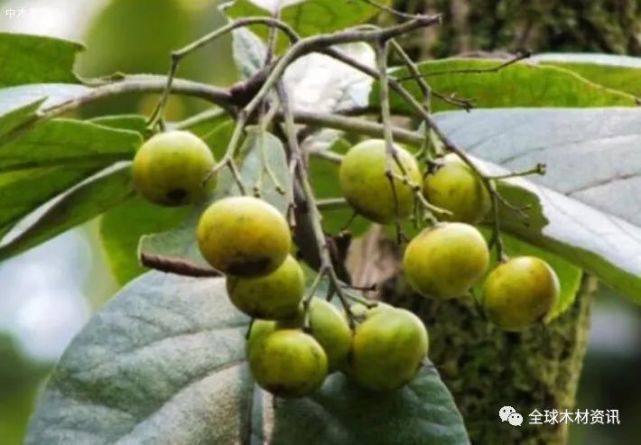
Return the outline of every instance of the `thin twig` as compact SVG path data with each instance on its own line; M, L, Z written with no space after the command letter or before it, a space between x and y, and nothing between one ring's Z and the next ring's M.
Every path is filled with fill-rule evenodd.
M236 29L258 24L269 26L271 30L278 29L282 31L294 42L298 40L297 34L290 26L276 18L254 17L250 17L233 21L222 27L202 37L180 49L172 52L169 59L171 59L169 72L166 79L166 84L158 103L148 120L150 127L154 127L157 122L164 126L164 110L172 89L172 84L180 63L184 58L209 43L231 32Z
M496 249L499 260L502 261L505 257L502 241L500 235L499 206L506 203L505 199L498 192L492 179L485 174L466 153L455 144L440 127L429 112L395 79L388 78L389 87L399 94L402 98L426 124L442 142L445 150L457 154L473 171L481 180L491 197L492 212L494 216L492 241ZM322 52L343 62L376 79L380 77L379 72L345 54L332 49L324 49ZM509 209L515 211L514 206L508 206Z
M456 69L437 71L421 75L424 77L430 77L457 74L480 74L495 73L501 70L530 57L531 57L531 53L526 51L518 54L514 57L496 66L487 68L476 68ZM404 82L414 78L414 76L408 76L395 79L400 82Z
M350 208L345 198L329 198L327 199L321 199L317 201L317 208L321 210L335 210L339 209Z
M203 267L182 258L157 255L142 252L140 255L140 262L142 266L160 271L184 276L201 278L204 277L219 277L223 275L221 272L214 269Z
M394 144L393 134L391 129L392 125L389 98L389 88L387 66L388 51L389 47L387 41L380 40L376 48L376 57L379 76L381 112L384 132L386 160L384 173L389 183L392 193L395 214L394 217L397 239L397 244L402 244L404 236L401 224L400 206L396 181L394 175L394 163L397 162L399 169L403 170L403 175L407 176L403 166L398 157L398 154Z
M519 177L534 175L546 175L546 165L542 163L537 163L534 167L526 170L497 175L488 175L488 178L494 180L501 180Z
M341 303L349 321L350 327L355 327L355 321L346 297L341 287L340 281L334 268L329 248L329 243L323 231L321 220L322 217L318 209L312 188L308 177L308 173L305 165L299 162L296 169L296 174L292 181L299 183L306 200L308 210L311 214L310 222L321 262L319 270L324 272L328 277L330 284L330 288L333 287ZM293 115L290 109L288 97L283 85L280 81L277 86L277 92L279 96L285 119L285 130L287 142L293 155L295 152L297 156L302 157L300 146L297 139Z

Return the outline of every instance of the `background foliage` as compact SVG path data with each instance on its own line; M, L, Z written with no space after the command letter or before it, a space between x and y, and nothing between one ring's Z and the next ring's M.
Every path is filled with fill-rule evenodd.
M637 242L638 210L630 192L638 183L639 167L633 152L638 113L628 109L614 112L547 110L495 111L444 114L440 118L459 143L485 159L514 168L536 159L568 167L541 179L539 184L573 196L579 203L597 210L597 214L579 205L580 221L573 226L563 224L564 234L546 234L548 246L567 255L567 250L557 244L580 232L586 220L594 221L592 233L581 234L582 239L590 239L594 256L578 250L573 259L581 265L611 278L609 283L632 295L640 288L633 278L638 264L625 251ZM20 171L1 174L0 233L5 235L13 224L35 208L72 185L83 185L19 237L0 248L0 257L12 255L118 205L101 218L100 232L118 283L124 283L142 271L131 262L138 235L172 228L186 216L180 211L153 210L157 217L134 225L137 230L123 230L118 220L140 221L142 213L151 211L131 195L131 187L118 169L96 177L95 173L107 164L130 157L140 139L136 132L137 117L125 121L81 123L61 119L41 125L27 138L14 142L11 151L21 155L0 160L0 168L22 167ZM568 107L632 106L639 87L634 76L638 68L613 60L605 64L593 58L581 60L542 60L540 65L511 67L498 74L435 77L434 86L445 93L457 92L460 96L474 98L478 106L495 108L507 106ZM210 14L179 1L131 2L111 1L93 21L82 39L89 45L76 67L81 76L105 75L115 71L164 73L168 52L222 22L214 13L214 5L203 6ZM0 109L13 111L0 117L0 135L30 119L40 103L36 101L43 93L59 101L81 91L70 71L77 45L39 40L20 40L25 58L0 67L0 85L7 86L30 82L52 82L58 85L33 89L2 90ZM16 363L25 383L5 385L13 390L0 403L8 414L0 416L0 435L18 443L36 383L47 367L20 357L19 348L9 346L3 363ZM180 76L226 84L237 75L229 58L230 41L223 42L181 69ZM85 117L125 110L134 113L146 113L153 103L149 97L115 99L83 111ZM484 68L496 62L461 60L424 63L420 68L427 73L459 66ZM201 109L199 104L189 100L172 101L169 116L176 119ZM549 128L550 122L559 122L555 137L541 145L527 145L542 128ZM228 138L229 123L221 122L203 130L211 140ZM635 344L622 342L624 370L639 360L629 352ZM33 148L42 147L45 140L50 153L57 153L48 166ZM625 227L626 239L608 239L611 224ZM11 36L0 40L0 52L16 48ZM502 148L509 145L520 153L517 159L506 157ZM631 309L618 317L634 321L639 310ZM620 343L639 327L635 325L613 341ZM626 159L625 163L609 163L613 152ZM614 378L608 396L616 396L619 379ZM91 155L78 164L77 157L89 147ZM40 66L42 53L58 55ZM533 48L542 51L560 49L552 44ZM484 43L482 49L503 49L496 39L490 48ZM631 196L630 201L610 199L614 196ZM592 49L590 45L577 45L574 50ZM239 11L248 6L241 1L234 7ZM540 236L530 233L530 240L540 242ZM597 408L610 401L596 399ZM405 111L398 101L394 102L397 111ZM636 399L629 395L615 404ZM29 187L35 181L48 187ZM578 405L593 396L587 392ZM587 125L595 120L604 123L598 126ZM368 16L359 9L358 19ZM605 160L593 154L604 152ZM539 85L532 90L522 85ZM481 131L491 128L491 135ZM601 439L599 431L592 436Z

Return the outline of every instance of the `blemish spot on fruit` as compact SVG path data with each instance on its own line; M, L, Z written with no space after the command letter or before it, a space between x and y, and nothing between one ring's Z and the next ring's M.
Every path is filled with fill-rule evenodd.
M184 201L186 198L188 194L186 190L182 189L174 189L169 191L166 195L167 199L173 202L179 203Z
M261 257L253 261L246 261L230 264L228 270L231 275L238 275L242 276L249 275L255 275L265 271L269 266L270 262L270 258L266 257Z

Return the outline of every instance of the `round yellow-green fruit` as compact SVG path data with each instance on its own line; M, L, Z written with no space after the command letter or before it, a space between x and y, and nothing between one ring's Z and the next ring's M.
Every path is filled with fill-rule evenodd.
M411 381L415 376L428 353L428 336L426 328L418 317L409 311L402 309L385 309L368 318L358 326L355 332L349 357L348 376L361 387L376 391L388 391L400 388Z
M358 213L372 221L383 224L388 224L395 220L397 213L400 218L406 217L412 213L415 198L413 188L398 179L394 179L394 189L385 173L388 162L385 141L381 140L367 140L352 147L344 157L339 170L339 176L342 193L352 208ZM400 162L403 166L408 178L417 186L422 186L422 176L415 158L403 148L395 146ZM395 161L391 160L389 164L396 175L402 175L402 171ZM398 200L397 204L394 198L394 190Z
M310 333L319 343L323 348L327 356L329 372L335 371L344 365L350 350L352 339L352 332L343 313L328 301L318 298L314 298L310 304L309 323Z
M478 230L473 226L462 223L443 223L424 230L409 243L404 254L403 267L406 278L412 287L422 295L443 298L459 297L465 295L476 282L482 278L487 269L489 262L489 251L486 241Z
M387 303L380 301L373 301L368 305L361 303L355 303L350 306L350 311L355 318L359 319L365 319L370 317L384 310L395 309L395 307Z
M248 358L252 353L252 351L260 349L267 337L278 329L277 322L270 320L262 320L256 319L252 322L246 345L246 354Z
M281 329L269 334L259 347L253 347L249 356L250 369L258 385L277 396L290 398L305 396L319 389L327 374L327 357L322 347L313 337L299 330L293 329Z
M191 133L184 131L169 131L153 136L140 147L135 156L132 167L133 179L135 187L145 198L157 204L168 206L179 206L196 202L206 196L215 186L215 177L210 178L205 185L204 180L215 165L215 160L211 151L205 142Z
M212 204L201 216L197 229L198 244L203 257L216 269L226 274L245 277L259 276L269 274L278 268L288 255L291 247L291 234L286 220L278 210L267 202L249 196L227 197Z
M442 159L442 163L437 166L436 170L425 178L423 185L423 194L430 203L440 208L450 211L451 215L444 215L443 220L463 222L471 224L477 224L482 221L491 208L491 201L490 196L482 181L467 164L462 161L456 154L449 154Z
M393 310L397 309L393 306L389 304L384 302L378 301L376 305L368 309L366 314L366 318L369 318L381 312L389 310Z
M523 256L513 258L500 265L489 274L483 287L482 304L489 320L504 330L517 331L528 327L537 322L544 320L555 305L559 297L560 290L559 279L548 263L536 257Z
M296 259L289 254L281 265L274 271L266 275L254 277L247 277L227 276L226 281L227 291L231 301L239 309L254 318L273 320L291 317L297 313L301 301L305 290L305 279L303 270Z
M352 332L344 314L331 303L323 299L314 297L310 304L308 319L309 334L316 339L323 348L327 356L328 364L328 372L332 372L340 368L344 365L351 346ZM283 318L268 326L266 320L256 320L256 338L260 338L260 333L281 329L303 329L305 322L304 306L301 304L296 312L287 318ZM259 343L254 340L254 327L252 327L249 342Z

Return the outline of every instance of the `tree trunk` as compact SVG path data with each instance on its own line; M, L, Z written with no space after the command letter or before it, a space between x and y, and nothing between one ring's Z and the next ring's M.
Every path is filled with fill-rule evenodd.
M485 445L544 445L566 444L567 428L562 424L529 425L529 414L536 409L542 413L546 410L572 410L587 342L591 301L597 290L597 280L585 274L580 292L571 308L547 326L540 325L519 333L503 332L486 321L472 299L437 300L424 298L413 293L399 276L399 263L390 261L391 243L382 239L380 231L375 230L361 240L355 241L349 264L356 285L363 285L375 279L390 277L382 288L382 299L398 306L409 308L420 316L428 328L430 339L430 357L453 395L464 418L473 444ZM523 426L515 427L500 421L498 411L503 405L510 405L524 416Z
M499 444L541 444L550 445L566 443L567 429L564 424L550 425L528 425L530 413L536 409L543 414L545 410L572 410L586 347L590 312L590 302L596 291L596 279L586 275L579 295L569 310L547 326L538 326L520 333L503 332L489 324L479 312L472 300L439 301L414 295L396 280L390 282L382 298L396 305L410 308L424 320L430 333L430 356L451 391L464 418L473 443L486 445ZM505 405L512 406L525 417L523 426L518 428L499 421L498 410Z
M470 51L516 51L524 48L536 52L553 51L557 52L570 51L603 52L636 55L641 55L640 24L637 18L641 13L641 0L551 0L529 1L499 0L397 0L394 5L397 9L410 12L438 12L444 14L444 23L436 33L432 31L414 42L415 50L424 56L430 55L442 57Z

